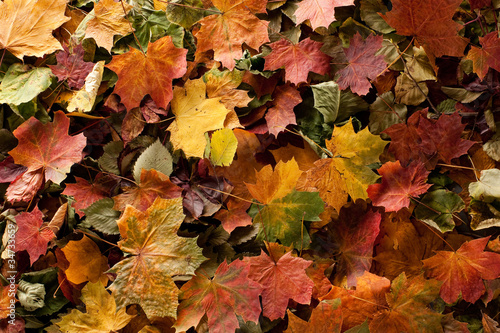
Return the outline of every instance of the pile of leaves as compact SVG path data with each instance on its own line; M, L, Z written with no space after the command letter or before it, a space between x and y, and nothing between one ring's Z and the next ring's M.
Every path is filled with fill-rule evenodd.
M169 0L99 0L4 0L0 2L0 214L1 251L0 330L6 332L42 331L60 332L499 332L500 295L500 98L499 0Z

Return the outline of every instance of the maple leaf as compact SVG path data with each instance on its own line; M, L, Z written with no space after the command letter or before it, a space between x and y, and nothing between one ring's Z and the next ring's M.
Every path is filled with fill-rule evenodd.
M279 133L284 131L287 125L291 124L296 125L296 119L293 108L300 103L302 99L298 90L289 85L284 85L282 86L278 86L273 94L273 107L269 108L265 117L269 129L269 133L273 134L277 137Z
M306 183L318 189L321 196L325 202L339 211L343 205L347 202L347 194L349 194L353 200L360 199L368 199L366 189L379 178L367 165L378 162L379 156L383 151L386 144L381 138L370 133L368 127L355 134L351 119L348 123L341 127L335 127L331 139L326 141L326 147L331 153L332 158L319 160L315 162L315 168L308 171Z
M370 80L376 79L378 75L382 73L386 67L386 63L383 55L376 55L376 53L382 46L383 37L379 36L369 35L364 41L361 35L357 32L350 42L350 47L344 50L349 65L337 72L340 76L337 81L339 88L343 90L350 86L352 92L361 95L366 95L371 87Z
M142 100L148 93L157 105L165 110L172 98L172 80L183 76L186 71L187 62L186 59L187 50L175 47L170 36L165 36L152 43L148 44L147 54L131 47L128 53L113 56L112 62L105 66L115 72L119 77L114 89L114 93L120 96L122 102L128 110L139 107Z
M301 23L307 20L309 20L312 27L314 31L317 27L327 27L335 20L335 8L338 7L354 5L354 0L304 0L298 3L298 8L294 14L298 23Z
M186 82L184 88L178 87L174 88L172 104L172 110L176 119L170 125L167 130L171 132L171 141L175 149L181 149L187 157L198 157L203 158L206 142L204 133L208 131L224 128L224 122L229 111L220 101L220 97L207 99L206 96L206 86L202 79L199 79Z
M261 249L261 255L256 257L248 257L244 260L250 264L250 269L249 278L262 286L262 297L263 315L272 320L280 318L284 318L289 299L291 299L301 304L310 304L314 283L306 274L305 269L313 263L298 257L293 257L290 251L279 258L270 257Z
M330 57L319 50L323 44L312 40L308 37L297 44L292 44L289 40L281 39L268 45L273 50L270 54L264 57L265 61L264 70L277 70L284 67L285 71L285 80L297 85L302 82L306 82L309 71L323 75L328 74L330 70Z
M127 257L111 268L110 272L116 273L117 277L109 288L114 292L117 305L121 308L129 304L139 304L149 318L155 316L162 317L167 316L175 318L179 291L172 277L183 275L194 275L194 271L206 258L202 255L201 250L196 244L196 238L182 238L177 236L177 232L184 218L182 203L182 198L170 199L157 198L151 206L144 212L138 210L132 206L128 205L119 220L117 221L122 239L118 245Z
M9 183L15 180L27 170L28 169L24 166L16 164L13 162L13 158L11 156L7 156L1 163L0 161L0 183Z
M39 257L47 252L47 245L49 241L56 237L53 231L49 228L45 227L41 227L43 223L43 214L36 205L32 212L24 212L16 216L16 223L18 227L15 238L15 252L26 250L30 257L30 264L32 265Z
M57 77L60 82L66 80L70 88L81 89L85 83L85 80L87 76L92 70L95 64L91 62L87 62L83 61L84 51L82 44L74 45L71 50L65 45L63 45L64 51L58 52L56 56L57 61L57 65L47 65Z
M260 202L268 205L273 200L282 198L292 192L295 187L298 180L302 173L299 168L297 163L293 157L290 161L286 162L279 161L273 171L272 165L267 165L256 173L256 184L246 184L247 187L252 196Z
M200 53L212 50L214 51L214 59L221 62L223 66L231 70L235 67L235 59L240 59L242 56L242 48L243 43L256 50L263 44L269 42L267 27L270 22L262 21L253 14L266 13L266 5L267 1L263 0L242 1L228 0L215 0L211 2L222 13L208 16L200 20L201 28L194 35L197 39L197 47L196 52Z
M182 189L171 182L168 176L153 169L150 170L142 169L139 185L133 187L127 188L124 193L118 195L113 197L115 203L113 208L116 210L123 211L127 205L131 205L139 210L145 210L152 205L156 198L171 199L181 197Z
M340 211L340 215L338 220L329 224L324 232L321 231L315 234L319 239L320 244L329 253L339 253L339 265L338 272L346 273L347 279L347 287L356 286L356 282L357 278L363 275L365 271L369 271L372 263L373 247L375 240L379 234L381 217L380 213L364 209L362 206L354 204L348 207L343 207Z
M107 258L102 255L99 248L91 239L84 235L82 239L78 241L69 241L67 245L62 248L62 251L66 259L69 263L69 267L64 271L66 276L69 281L75 284L80 284L89 281L95 283L100 280L105 283L107 281L107 277L103 273L108 270Z
M101 333L118 331L127 325L135 316L127 314L125 307L117 310L117 308L114 297L106 291L101 282L96 283L88 283L82 290L82 295L81 299L85 305L86 311L87 312L83 313L77 309L73 309L69 314L63 316L60 321L55 323L62 332L90 332Z
M382 184L373 184L368 187L367 192L374 205L379 206L383 206L387 212L393 211L397 211L405 207L408 208L412 197L417 197L427 191L433 185L425 183L430 172L425 169L425 165L419 161L414 161L406 168L402 167L399 160L395 162L386 162L382 167L378 169L378 173L382 176Z
M454 303L458 298L460 294L465 301L473 303L478 300L485 291L483 279L488 280L497 279L500 275L500 254L483 251L490 237L485 237L466 242L456 251L452 252L448 251L437 251L436 255L428 259L423 260L425 270L428 276L444 282L443 283L440 290L440 295L443 300L448 303Z
M343 318L342 331L346 330L361 324L368 319L372 319L375 314L379 311L387 308L387 304L385 294L390 291L391 283L387 278L375 275L366 271L362 276L357 278L356 286L356 290L348 290L335 286L332 289L328 294L321 298L321 300L332 300L337 298L341 298L341 306Z
M386 332L390 333L409 332L419 332L426 333L443 332L441 324L442 315L427 308L428 304L438 298L439 294L440 281L432 280L427 280L421 275L408 280L403 272L402 274L392 281L391 290L386 296L389 309L378 311L369 325L371 332Z
M14 158L15 163L23 165L29 169L13 182L12 182L7 190L7 200L12 201L29 201L34 195L42 183L44 176L46 181L50 180L55 183L59 184L64 180L72 165L79 162L82 158L82 153L83 149L86 145L86 139L83 133L73 136L67 134L69 127L70 121L61 110L54 113L54 119L52 123L43 124L37 118L33 117L28 120L15 129L13 133L19 141L19 145L8 153Z
M226 232L231 233L235 228L240 227L247 226L252 224L252 219L246 212L250 206L250 203L230 199L225 203L227 208L228 209L221 209L213 216L220 221L222 226Z
M487 73L489 68L493 68L497 71L500 71L500 40L495 32L491 32L483 37L478 37L482 47L481 48L474 46L472 46L467 55L466 59L472 60L473 64L473 70L478 76L482 80L484 79Z
M21 59L25 56L32 56L41 57L46 54L62 49L61 45L52 35L52 31L57 28L71 18L64 16L67 0L5 0L0 3L0 22L2 22L0 29L0 49L6 49L12 53L16 57Z
M13 302L15 308L15 302L17 302L17 300L16 299L12 297L12 293L16 293L18 285L14 284L12 289L10 289L12 285L2 286L0 286L0 319L3 319L8 317L12 308Z
M433 169L439 160L449 164L452 159L467 153L468 149L475 143L472 141L461 139L461 135L466 125L461 123L461 116L456 112L450 115L442 114L438 120L432 120L427 118L428 109L426 108L411 115L408 119L406 124L396 124L381 132L388 134L391 138L389 150L401 163L401 165L406 166L412 161L419 160L425 164L428 169Z
M287 310L289 323L285 333L341 333L342 322L343 318L339 300L323 300L312 311L310 318L307 322L297 317L289 310Z
M463 26L452 19L462 0L430 0L423 3L417 0L394 0L392 3L392 10L384 14L380 14L389 25L397 30L397 34L407 36L414 36L417 42L423 46L427 54L433 57L440 57L444 55L462 57L464 50L468 43L467 39L458 35L458 32Z
M246 107L252 99L248 95L248 91L236 89L242 83L244 72L236 70L230 71L220 71L214 67L210 71L204 74L204 79L206 83L206 89L208 98L214 98L221 97L220 102L225 105L227 109L232 110L236 107Z
M75 176L76 184L66 184L66 187L62 193L64 195L73 196L75 200L72 204L72 207L74 207L76 213L82 217L86 214L82 210L88 207L95 202L101 199L108 197L108 193L110 189L106 182L111 180L101 173L95 178L93 184L84 179L79 177Z
M310 266L306 270L307 275L314 283L312 295L313 298L318 299L326 294L331 290L332 284L327 276L325 271L334 265L334 261L331 259L321 258L317 257L313 257L314 260Z
M177 331L185 331L192 326L196 327L203 316L206 314L208 318L208 327L210 331L215 333L234 332L239 326L236 315L242 316L243 320L257 322L261 311L259 296L262 290L261 285L248 278L250 265L240 260L234 260L229 266L225 260L218 267L212 279L204 275L197 274L189 281L181 287L180 297L182 301L179 306L177 320L174 326Z
M117 2L110 0L101 0L94 6L94 17L87 22L87 26L85 32L85 38L93 38L98 46L105 48L110 53L113 46L113 35L125 35L133 31L129 22L125 17L133 7L133 6L127 3Z

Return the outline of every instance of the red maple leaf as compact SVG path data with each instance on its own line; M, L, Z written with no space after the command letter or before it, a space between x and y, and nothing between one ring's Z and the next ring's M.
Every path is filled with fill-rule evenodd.
M472 141L461 139L461 135L465 127L461 122L461 117L457 112L450 115L442 114L438 120L432 120L427 118L428 107L411 115L408 119L406 124L396 124L383 131L391 137L391 142L389 148L389 152L393 153L396 158L401 161L401 165L406 166L412 161L419 160L424 163L429 170L434 168L439 160L450 163L452 159L467 153L468 149L475 143Z
M50 180L58 184L64 180L72 165L79 162L82 158L83 154L83 150L86 145L86 139L83 133L73 136L67 134L69 129L70 121L62 111L57 111L54 115L54 121L44 124L34 117L32 117L17 128L13 133L19 141L19 145L8 153L13 157L16 164L20 164L28 167L27 171L10 184L6 194L8 201L29 201L40 187L42 185L44 177L46 181Z
M244 259L250 264L250 269L249 278L259 283L263 288L262 294L263 314L271 320L280 318L284 318L289 299L292 299L297 302L303 304L310 304L314 283L306 274L306 268L310 266L311 262L298 257L293 257L290 251L279 258L270 257L261 249L261 255L256 257L248 257Z
M173 96L172 85L172 79L182 77L186 71L187 63L186 59L187 49L179 48L175 47L170 36L165 36L152 43L148 43L147 53L145 54L138 50L131 47L129 52L119 55L115 55L110 63L105 66L115 72L119 76L113 92L121 97L121 101L129 111L135 107L139 107L142 100L148 93L158 107L166 109Z
M381 15L389 25L397 30L397 34L407 36L414 36L419 44L423 46L429 56L434 57L439 57L445 55L462 57L464 50L468 43L467 39L458 35L458 31L464 27L452 19L462 0L427 0L423 2L419 0L392 0L392 11Z
M16 216L16 221L18 228L15 237L15 252L26 250L30 257L30 264L32 265L39 257L47 252L47 243L55 237L54 231L46 227L41 227L43 223L43 214L36 205L32 212L24 212Z
M409 207L411 197L417 197L425 192L433 185L425 183L430 172L425 169L425 165L419 161L414 161L406 168L402 167L399 160L395 162L388 162L378 169L378 173L382 176L382 183L368 186L367 191L369 197L375 206L383 206L387 212L400 210L404 207Z
M423 260L424 268L428 276L444 282L443 283L440 290L440 295L443 300L448 303L454 303L458 298L461 293L465 301L473 303L478 300L485 291L483 280L492 280L500 277L500 254L483 251L490 237L486 237L465 242L456 252L446 251L437 251L436 255L430 258Z
M383 55L374 55L382 46L383 37L379 36L369 35L365 41L358 31L351 40L349 48L344 50L347 59L349 63L348 66L337 72L340 76L337 82L341 90L351 87L351 91L359 95L366 95L371 87L370 80L374 79L385 70L387 65Z
M327 225L327 228L317 234L319 241L328 253L338 254L339 258L337 270L347 276L347 287L356 286L357 278L363 275L365 271L369 271L372 263L373 247L380 230L381 214L370 210L363 209L363 207L357 204L353 204L342 208L338 219Z
M289 85L285 85L281 86L278 86L273 94L273 107L268 110L265 118L269 129L269 133L277 136L280 132L284 131L287 125L292 124L296 124L296 119L293 108L300 103L302 99L298 90Z
M309 38L307 38L294 45L288 40L282 39L270 44L272 52L263 58L266 60L264 70L276 70L285 67L285 79L297 85L302 82L307 82L308 73L312 72L324 75L328 73L330 69L330 57L319 50L324 43L314 41Z
M478 75L481 80L485 77L487 73L489 68L493 68L497 71L500 71L500 40L497 33L494 31L485 36L479 38L482 48L472 46L466 58L473 61L473 68L474 72Z
M222 333L227 332L234 332L239 326L236 315L242 316L243 320L257 322L261 311L259 296L262 289L259 284L248 278L250 265L240 260L236 260L228 265L226 261L222 262L217 269L212 279L198 273L189 281L181 287L179 296L182 301L178 308L178 316L174 326L177 331L185 331L192 326L197 326L202 317L206 314L208 318L208 325L210 332Z
M82 178L75 176L76 184L66 184L66 187L62 194L75 197L72 205L75 209L76 213L83 217L86 214L81 210L88 207L95 202L104 198L109 197L110 184L105 184L110 181L110 178L100 173L95 177L94 182L91 183Z
M297 22L297 23L301 23L306 20L310 20L311 26L314 30L318 27L327 27L335 20L335 8L338 7L345 6L354 5L354 0L304 0L298 3L298 9L294 12Z
M57 65L47 65L57 77L59 82L66 80L69 87L77 90L82 88L85 82L86 77L92 70L95 64L91 62L86 62L83 60L84 50L81 44L77 44L79 45L73 46L71 50L65 45L63 45L64 50L57 53L56 57L57 61Z

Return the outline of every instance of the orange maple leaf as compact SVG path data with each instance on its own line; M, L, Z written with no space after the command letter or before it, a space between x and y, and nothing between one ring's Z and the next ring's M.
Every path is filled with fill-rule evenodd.
M254 15L257 13L266 13L266 0L213 0L213 5L222 12L219 14L211 15L200 20L201 27L199 31L194 34L197 39L197 53L205 52L210 50L214 50L214 59L221 62L221 64L231 70L235 67L235 59L240 59L242 55L242 50L241 48L244 43L254 49L258 49L263 44L269 42L267 30L268 22L262 21Z
M148 44L147 54L144 54L135 48L130 48L130 51L121 55L115 55L110 63L105 66L118 74L118 80L114 89L114 93L120 96L122 102L129 111L135 107L139 107L142 100L148 93L155 102L156 105L166 109L173 96L172 85L172 79L182 77L186 71L187 63L186 58L187 50L175 47L170 36L166 36Z

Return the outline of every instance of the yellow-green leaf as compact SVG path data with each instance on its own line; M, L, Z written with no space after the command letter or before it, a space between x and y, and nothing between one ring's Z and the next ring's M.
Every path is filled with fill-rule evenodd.
M236 152L238 142L236 137L231 129L226 128L217 131L213 134L211 139L210 156L210 161L216 166L228 166L232 163L234 156Z

